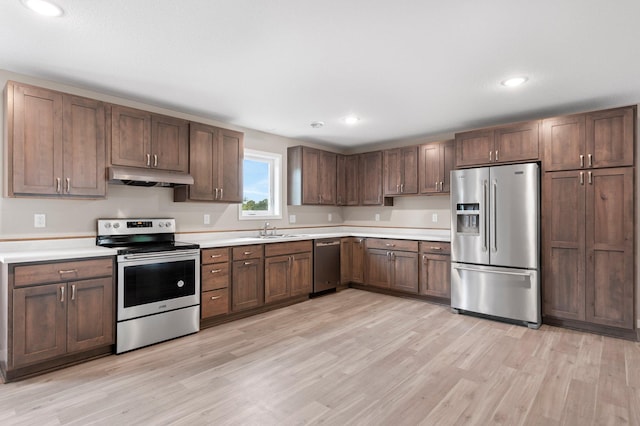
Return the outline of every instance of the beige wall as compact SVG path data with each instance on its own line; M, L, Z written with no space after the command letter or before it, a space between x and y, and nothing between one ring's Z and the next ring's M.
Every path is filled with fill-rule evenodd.
M0 239L76 236L94 236L97 218L137 216L143 217L164 216L177 218L178 232L201 232L257 229L263 221L238 221L238 206L212 203L173 203L173 189L167 188L146 188L109 184L107 200L57 200L33 198L0 198ZM286 150L288 146L300 145L300 141L243 128L191 115L168 110L133 101L0 70L0 85L4 88L8 79L160 113L239 130L245 132L245 148L278 153L283 155L283 220L268 220L279 228L318 226L337 224L440 228L448 228L448 209L443 197L413 197L397 201L394 208L383 208L286 206ZM47 228L33 228L33 215L37 213L45 213ZM203 214L211 215L211 225L203 225ZM440 213L436 223L431 223L431 211ZM289 214L296 215L296 224L289 224ZM374 210L380 212L381 220L374 222ZM5 175L4 160L0 164ZM6 133L2 121L2 134ZM330 213L333 221L327 220Z

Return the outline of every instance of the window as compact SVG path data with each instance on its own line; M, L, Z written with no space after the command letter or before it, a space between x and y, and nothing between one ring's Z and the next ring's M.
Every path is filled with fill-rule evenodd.
M243 202L240 207L239 219L253 219L260 220L270 218L281 218L281 167L282 155L245 149L244 153L243 174Z

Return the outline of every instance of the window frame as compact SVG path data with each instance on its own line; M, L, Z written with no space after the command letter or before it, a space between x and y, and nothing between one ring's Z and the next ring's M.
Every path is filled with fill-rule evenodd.
M269 180L270 194L269 205L270 209L264 213L259 211L243 210L241 202L238 207L238 216L239 220L255 220L278 219L282 219L282 155L277 153L256 150L244 148L244 159L256 161L261 161L269 163L270 173ZM245 214L245 212L254 212L250 214ZM244 188L242 200L244 200ZM243 177L243 185L244 183L244 175Z

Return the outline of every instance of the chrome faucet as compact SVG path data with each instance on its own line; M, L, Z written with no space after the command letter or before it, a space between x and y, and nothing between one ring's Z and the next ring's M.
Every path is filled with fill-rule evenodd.
M267 236L268 228L269 230L270 223L265 221L263 226L259 233L260 236Z

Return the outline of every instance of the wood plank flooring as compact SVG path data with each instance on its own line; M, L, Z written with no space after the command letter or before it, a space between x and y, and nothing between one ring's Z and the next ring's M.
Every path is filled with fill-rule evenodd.
M341 292L209 329L200 333L117 356L104 358L20 382L0 385L0 425L102 424L107 425L209 424L300 425L304 424L353 425L640 425L640 345L632 342L547 326L538 330L452 313L443 306L350 289Z

